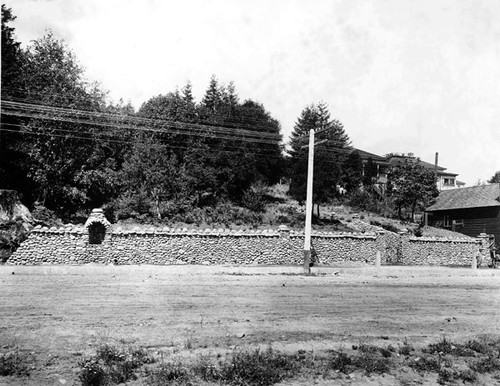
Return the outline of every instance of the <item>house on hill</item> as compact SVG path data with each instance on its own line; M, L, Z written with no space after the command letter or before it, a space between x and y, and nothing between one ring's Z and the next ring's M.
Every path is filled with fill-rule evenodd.
M495 241L500 242L500 182L495 184L485 185L449 190L445 190L440 193L435 203L426 209L427 224L431 226L446 228L474 237L476 237L481 233L491 234L495 236Z
M439 191L447 190L452 189L461 188L466 184L457 180L458 174L447 171L447 169L441 166L434 164L421 160L419 160L419 164L430 170L436 171L437 177L437 187ZM387 161L391 165L396 165L402 162L406 158L415 158L414 153L390 153L385 156Z

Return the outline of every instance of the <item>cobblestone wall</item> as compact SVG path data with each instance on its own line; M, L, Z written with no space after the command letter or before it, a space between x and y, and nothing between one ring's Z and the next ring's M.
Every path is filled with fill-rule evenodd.
M402 258L401 263L405 265L435 265L458 266L471 266L473 256L477 255L481 247L481 240L477 239L463 238L464 239L412 237L405 235L401 235L401 250ZM487 264L488 257L484 256L484 263Z
M303 234L289 230L285 227L277 230L237 232L222 229L198 231L183 229L153 229L124 231L119 229L109 232L101 244L89 244L89 236L86 228L69 228L35 228L29 237L8 260L8 264L82 264L86 263L143 264L242 264L293 265L302 263L303 255ZM313 233L312 244L317 254L317 258L321 264L331 264L351 262L374 263L377 249L377 239L375 234L325 233Z
M224 229L191 230L185 229L151 229L138 228L131 230L112 229L110 224L106 223L106 231L102 243L96 244L89 243L89 230L95 221L90 221L83 227L46 228L36 227L31 233L29 237L8 260L8 264L34 265L39 264L83 264L87 263L116 264L224 264L247 265L255 264L274 265L302 265L304 235L282 226L279 230L251 231L231 231ZM405 234L398 235L390 232L368 233L332 233L312 232L312 246L316 254L316 262L323 265L350 264L375 264L376 253L380 250L381 264L460 266L471 266L472 258L481 250L484 255L481 263L488 264L488 258L484 252L486 239L465 238L461 239L411 237Z

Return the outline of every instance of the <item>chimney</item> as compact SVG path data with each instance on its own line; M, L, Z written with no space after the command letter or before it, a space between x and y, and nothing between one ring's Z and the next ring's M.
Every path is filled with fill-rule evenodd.
M438 162L438 152L436 152L435 155L435 171L437 174Z

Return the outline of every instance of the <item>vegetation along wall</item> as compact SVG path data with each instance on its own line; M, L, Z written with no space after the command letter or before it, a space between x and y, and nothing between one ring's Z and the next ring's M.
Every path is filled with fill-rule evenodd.
M231 231L223 229L192 230L163 228L164 229L105 230L102 238L92 236L89 232L89 228L72 226L63 228L35 228L27 239L10 258L6 263L27 265L46 264L84 264L89 263L112 264L150 264L165 265L174 264L301 265L303 257L303 234L291 230L283 226L278 230L256 231ZM480 249L482 240L469 238L459 239L418 238L405 235L397 235L389 233L313 233L312 244L317 254L317 262L322 265L351 264L375 264L376 254L381 251L381 264L461 266L470 266L472 259Z

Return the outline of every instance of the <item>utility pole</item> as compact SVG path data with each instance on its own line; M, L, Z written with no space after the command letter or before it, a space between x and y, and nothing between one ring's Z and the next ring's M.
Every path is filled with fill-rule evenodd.
M314 136L315 132L312 128L309 133L308 158L307 190L306 191L306 218L305 227L304 250L304 257L303 266L304 274L309 275L311 272L310 266L311 254L311 233L312 211L313 180L314 160Z
M311 129L309 132L309 144L301 147L304 148L308 148L308 172L307 177L306 200L306 215L305 226L304 249L303 271L305 275L310 275L311 271L310 267L311 257L311 237L313 202L313 186L314 164L314 146L325 143L329 140L325 139L321 140L315 143L315 130ZM316 131L320 133L331 129L327 128Z

